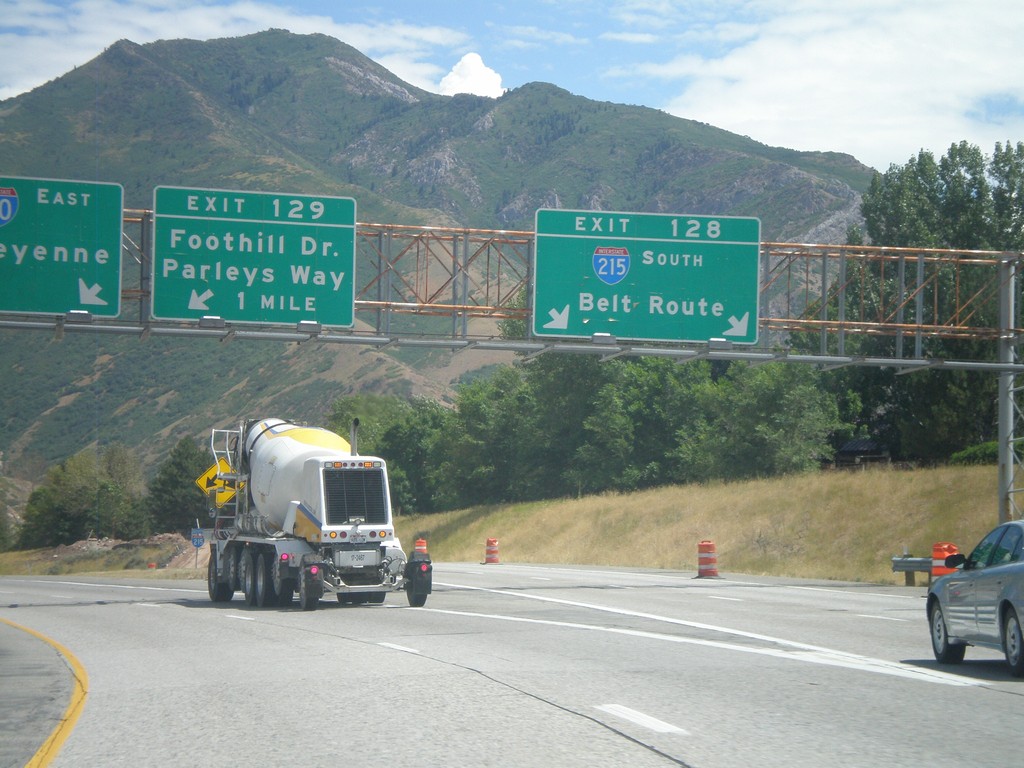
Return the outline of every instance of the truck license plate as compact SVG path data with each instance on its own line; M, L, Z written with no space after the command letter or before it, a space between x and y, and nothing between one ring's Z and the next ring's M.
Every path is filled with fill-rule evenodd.
M335 552L335 564L340 567L358 567L375 566L379 564L379 550L354 551L344 550Z

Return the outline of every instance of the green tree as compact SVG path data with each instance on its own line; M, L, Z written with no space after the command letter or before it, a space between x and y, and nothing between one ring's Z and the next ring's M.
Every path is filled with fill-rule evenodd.
M450 427L452 412L438 403L422 399L414 399L401 418L388 427L381 439L379 453L388 463L393 505L401 512L431 513L438 510L442 492L443 475L438 469L439 450Z
M30 494L22 526L18 533L18 546L23 549L73 543L90 535L102 537L136 537L149 533L148 519L140 502L141 498L133 479L139 476L140 471L131 454L120 446L112 446L102 453L93 448L87 448L48 470L45 481Z
M357 447L358 452L365 455L378 455L387 460L380 447L383 437L389 428L405 419L409 408L408 403L400 398L388 395L360 394L342 398L334 402L326 427L349 441L353 420L358 419Z
M692 428L678 432L675 454L680 460L682 479L698 481L716 478L731 480L799 473L818 467L822 458L831 455L829 437L842 426L835 400L820 387L820 373L808 367L790 364L773 364L756 367L734 364L718 382L701 386L698 396L703 416Z
M149 484L149 491L146 501L146 507L152 519L154 531L163 532L185 532L193 527L196 520L205 521L208 517L208 500L194 482L211 466L212 458L208 452L200 448L198 442L190 437L183 437L178 441Z
M532 444L530 422L537 410L537 405L519 367L501 367L488 380L480 379L460 387L456 400L456 409L449 432L445 436L442 465L445 484L441 490L448 504L458 505L501 502L534 497L537 475L544 470L538 466L543 460L536 445Z
M1024 251L1024 143L1020 142L1012 146L1008 141L1005 146L997 142L989 167L992 183L993 213L994 223L992 229L995 248L1013 251Z
M996 145L991 161L975 146L959 141L938 161L925 150L902 166L893 165L885 174L876 174L861 206L870 240L876 245L965 249L1020 250L1024 245L1024 145ZM863 430L885 443L894 455L910 459L940 460L959 450L994 437L997 378L993 374L967 371L929 371L898 377L893 370L849 368L825 379L838 391L858 391L861 409L856 418ZM927 290L936 297L933 312L939 320L957 316L957 303L986 289L982 282L992 277L977 270L956 270L952 265L936 269ZM994 359L994 343L935 338L926 341L925 354L937 358ZM870 274L863 284L881 287L881 292L865 292L867 315L873 317L878 305L895 306L899 288L890 270L883 276L879 268L861 267ZM848 342L847 354L871 356L894 356L895 339L874 337ZM995 304L972 310L974 321L996 325Z

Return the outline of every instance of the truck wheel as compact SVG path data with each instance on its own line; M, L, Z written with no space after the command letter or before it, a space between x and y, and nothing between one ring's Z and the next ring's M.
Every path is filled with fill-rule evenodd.
M407 591L408 604L412 607L422 607L425 605L427 598L427 593L418 593L411 590Z
M261 552L257 557L254 575L254 594L255 605L261 608L274 605L276 601L276 594L273 588L273 580L266 553Z
M281 583L277 593L278 599L278 605L282 607L290 607L292 603L296 587L296 580L293 578L286 578L281 580Z
M370 604L384 604L387 593L383 592L379 592L375 593L370 593L368 600Z
M228 602L233 598L234 591L228 583L217 582L216 561L216 555L211 552L208 568L208 591L211 601L215 603Z
M232 591L237 591L242 589L242 584L239 573L240 567L240 554L237 547L230 547L225 549L224 557L226 561L227 573L227 582Z
M254 576L255 569L251 552L247 549L240 554L239 561L239 577L246 603L251 606L255 604L255 581Z
M309 611L314 610L318 607L320 598L320 591L314 579L303 573L299 579L299 600L300 606L303 611Z

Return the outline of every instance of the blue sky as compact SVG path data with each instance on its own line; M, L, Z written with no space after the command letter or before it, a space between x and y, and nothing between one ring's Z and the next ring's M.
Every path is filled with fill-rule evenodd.
M532 81L548 82L594 100L648 106L748 136L766 144L797 149L847 152L880 171L905 162L923 148L941 157L952 143L966 139L990 155L996 141L1024 142L1024 8L1018 0L593 0L462 0L67 0L0 0L0 100L23 93L92 59L119 38L144 43L167 38L207 39L243 35L273 27L300 33L322 32L348 43L416 86L438 93L471 92L492 96Z

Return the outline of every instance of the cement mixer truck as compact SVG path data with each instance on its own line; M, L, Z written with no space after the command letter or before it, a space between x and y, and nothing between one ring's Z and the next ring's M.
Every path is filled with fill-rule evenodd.
M386 463L382 458L358 455L356 447L358 420L354 421L350 441L324 429L273 418L245 421L236 429L212 429L210 442L215 464L206 475L213 520L207 588L212 602L228 602L240 590L249 606L291 606L297 593L302 610L315 610L325 594L334 593L340 603L383 603L388 592L406 591L409 606L422 607L432 588L432 564L426 552L414 552L407 558L394 529Z

